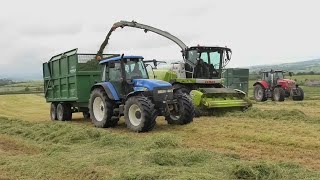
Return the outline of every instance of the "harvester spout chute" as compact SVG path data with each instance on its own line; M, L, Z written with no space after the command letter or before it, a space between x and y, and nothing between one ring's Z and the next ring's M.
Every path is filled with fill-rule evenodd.
M99 50L97 53L97 59L103 57L100 55L102 55L105 48L108 43L110 37L113 31L114 31L119 27L123 28L127 26L130 27L141 29L143 29L145 33L146 32L150 31L165 37L171 40L177 44L180 47L184 57L184 55L185 50L188 48L179 38L178 38L174 36L168 32L162 30L146 25L138 23L134 21L131 22L127 21L121 21L113 24L112 28L109 31L105 39L101 45Z

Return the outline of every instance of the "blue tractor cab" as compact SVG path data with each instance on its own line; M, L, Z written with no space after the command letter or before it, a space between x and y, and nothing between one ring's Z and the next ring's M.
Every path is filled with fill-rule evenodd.
M116 125L120 116L124 115L127 126L134 131L141 132L148 131L154 128L157 116L165 116L169 124L185 124L189 123L193 120L194 108L191 101L182 93L178 92L174 92L172 85L170 83L160 80L150 79L146 67L146 62L144 62L142 56L120 56L107 59L103 59L99 62L102 67L102 80L94 85L91 90L91 95L89 105L90 116L96 127L112 127Z

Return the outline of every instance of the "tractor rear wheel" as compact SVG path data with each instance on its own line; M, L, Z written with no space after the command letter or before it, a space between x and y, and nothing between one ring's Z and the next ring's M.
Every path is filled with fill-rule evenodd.
M297 94L297 95L292 97L293 100L296 101L300 101L304 100L304 92L302 88L298 87L296 88Z
M267 100L267 96L265 90L265 89L262 85L258 84L254 86L254 97L256 101L260 102L265 101Z
M89 113L93 123L96 127L102 128L113 127L117 125L118 121L116 121L112 118L113 114L113 104L111 100L107 97L107 95L104 90L97 88L92 91L89 102Z
M273 94L273 100L276 101L284 101L285 99L285 91L284 89L280 87L276 87L275 89L274 87Z
M57 119L60 121L64 121L73 119L72 118L72 116L71 105L67 103L59 103L57 106Z
M187 124L193 121L193 118L195 114L194 106L193 105L189 98L183 93L179 92L175 92L174 95L174 99L178 100L177 101L177 110L174 110L170 112L170 115L166 116L165 119L167 120L168 124L177 124L182 125Z
M55 121L53 120L57 120L57 104L55 103L51 103L50 112L50 113L51 120Z
M124 109L124 113L125 123L126 123L128 128L136 132L146 132L151 130L155 127L156 123L156 121L157 113L155 109L155 105L151 102L151 100L146 97L142 97L134 96L136 97L131 97L126 101Z

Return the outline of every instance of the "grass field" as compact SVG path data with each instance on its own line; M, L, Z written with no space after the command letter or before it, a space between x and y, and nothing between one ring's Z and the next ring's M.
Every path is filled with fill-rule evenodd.
M212 117L196 118L193 123L183 126L175 126L167 125L163 118L158 118L156 127L152 132L139 134L128 131L122 119L116 128L108 129L97 129L87 120L82 119L81 114L76 114L73 120L68 122L53 122L49 120L49 106L41 95L30 94L28 95L6 95L0 96L0 146L0 179L143 179L320 179L320 108L320 100L308 100L301 102L286 101L282 103L268 101L264 103L254 103L254 107L246 112L232 112Z
M15 94L32 93L36 93L43 92L43 81L29 81L25 82L21 82L13 84L3 85L5 86L0 86L0 94ZM27 87L27 91L26 89Z

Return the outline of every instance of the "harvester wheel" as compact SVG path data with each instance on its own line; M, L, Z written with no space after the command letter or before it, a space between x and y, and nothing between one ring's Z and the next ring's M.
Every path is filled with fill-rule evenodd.
M112 118L113 114L113 106L112 102L107 96L107 95L104 90L97 88L92 91L89 102L89 113L93 123L96 127L103 128L112 127L116 126L118 121L114 121Z
M51 120L55 121L53 120L57 120L57 104L55 103L51 103L50 112L50 113Z
M71 108L70 104L64 103L59 103L57 106L57 118L60 122L61 121L71 120L72 116Z
M254 96L255 100L260 102L268 100L267 99L267 98L266 94L265 89L262 85L258 84L254 86Z
M295 101L300 101L304 100L304 92L302 88L298 87L297 86L296 92L297 90L297 96L293 96L292 99Z
M126 123L128 128L136 132L146 132L151 130L155 127L156 123L156 121L157 113L155 109L155 105L151 102L151 100L146 97L142 97L136 96L135 97L131 97L126 101L124 109L124 113L125 123Z
M280 87L276 87L275 89L274 87L273 94L273 100L276 101L284 101L285 99L285 91L284 89Z
M174 100L175 98L178 102L177 105L178 111L174 110L169 113L172 113L164 118L167 120L168 124L177 124L182 125L187 124L193 121L194 113L195 112L194 107L192 103L189 98L184 94L179 92L175 92L177 93L174 93Z

